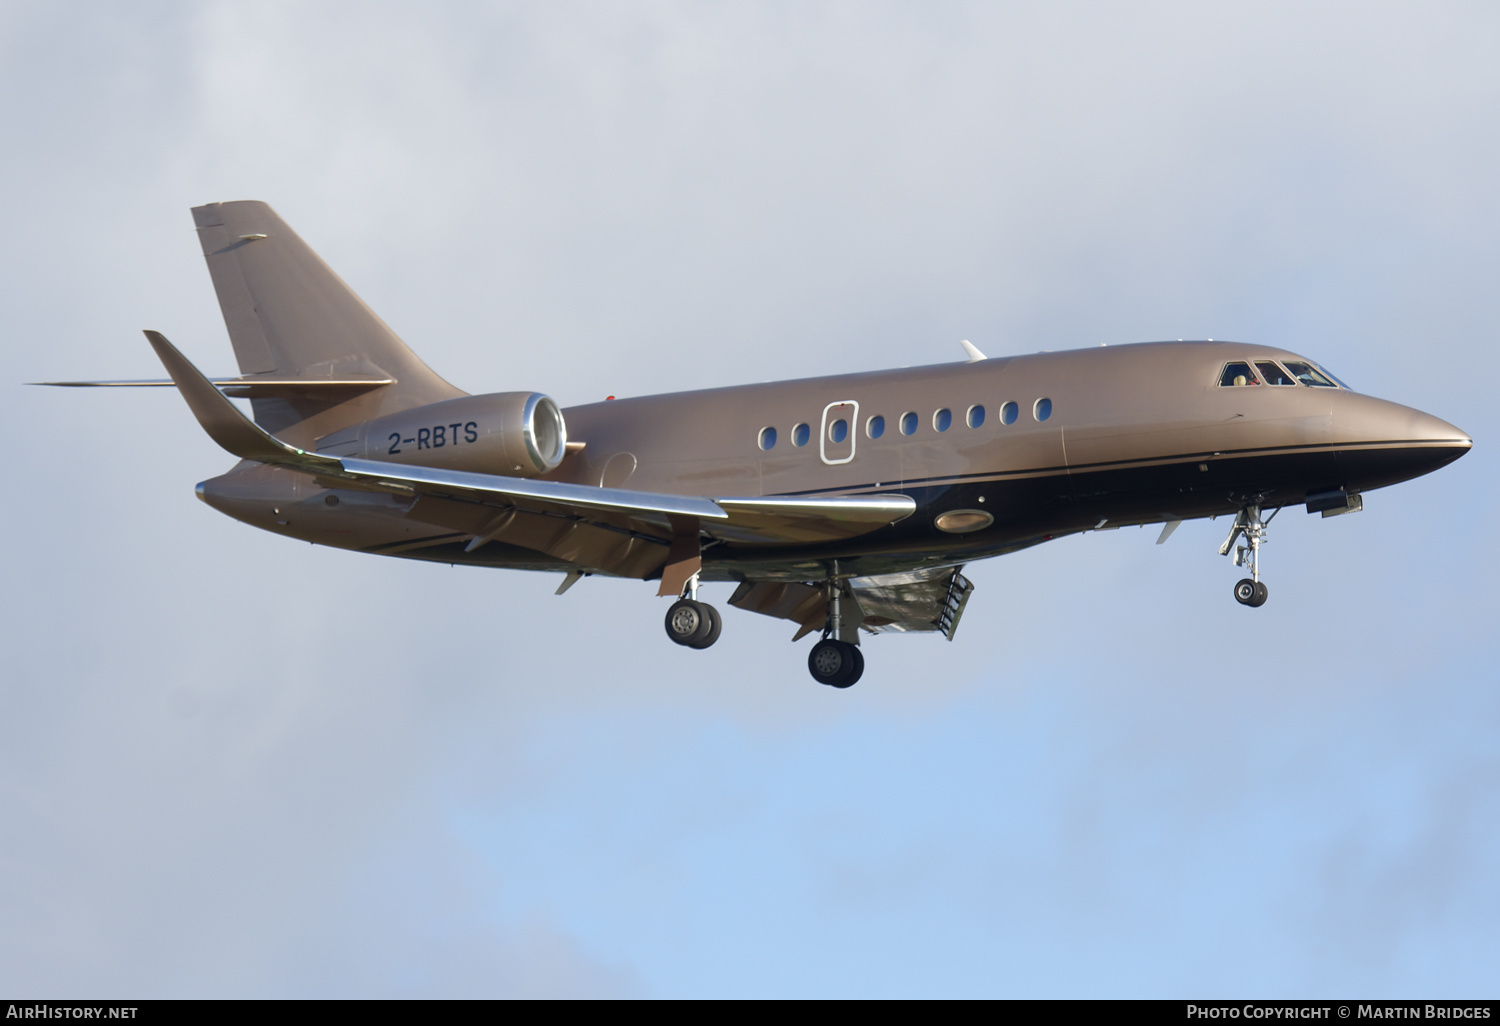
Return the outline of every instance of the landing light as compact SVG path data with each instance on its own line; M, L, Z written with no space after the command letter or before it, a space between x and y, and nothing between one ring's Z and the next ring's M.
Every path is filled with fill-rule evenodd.
M944 532L957 534L974 532L990 526L995 518L986 511L967 509L969 510L952 510L939 515L935 520L935 526Z

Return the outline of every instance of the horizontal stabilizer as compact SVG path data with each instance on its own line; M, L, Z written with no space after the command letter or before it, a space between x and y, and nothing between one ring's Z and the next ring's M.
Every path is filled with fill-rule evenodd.
M212 384L234 398L265 398L324 392L352 394L396 383L394 378L346 378L328 379L262 376L253 378L237 377L232 378L222 377L209 379ZM134 387L174 387L177 383L171 379L119 379L115 380L30 382L33 385L59 387L100 387L111 388Z

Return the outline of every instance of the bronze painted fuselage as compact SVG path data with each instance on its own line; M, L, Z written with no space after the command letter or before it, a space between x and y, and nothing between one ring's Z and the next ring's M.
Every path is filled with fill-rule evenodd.
M1265 508L1302 504L1309 494L1335 489L1357 494L1427 473L1461 456L1472 444L1462 431L1433 416L1342 388L1267 384L1219 385L1222 370L1231 361L1302 359L1282 350L1236 343L1191 342L1138 344L615 400L565 409L568 438L577 448L545 480L693 496L910 495L917 513L880 531L831 545L715 544L703 549L704 579L807 579L835 558L845 573L869 575L964 563L1087 529L1232 514L1249 502ZM496 511L459 503L326 487L312 477L260 464L245 464L198 487L204 501L248 523L307 541L371 552L456 563L526 569L601 571L598 565L499 539L472 546ZM937 519L955 509L988 514L994 522L968 533L948 533ZM645 559L604 571L646 577L661 559ZM1008 403L1015 403L1015 422L1004 423Z

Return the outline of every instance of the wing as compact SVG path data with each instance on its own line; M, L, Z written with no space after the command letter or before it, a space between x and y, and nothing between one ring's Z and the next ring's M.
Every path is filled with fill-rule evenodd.
M851 496L813 499L796 497L703 497L625 490L397 464L309 452L280 441L246 417L161 334L147 330L146 336L201 425L217 444L239 458L286 467L315 476L331 485L415 496L435 508L456 503L479 508L474 540L484 542L482 519L498 520L513 512L590 524L659 542L669 540L679 531L673 521L696 520L699 529L713 538L732 543L785 545L835 541L860 536L901 520L915 511L915 502L906 495ZM507 525L498 524L490 536L497 536Z

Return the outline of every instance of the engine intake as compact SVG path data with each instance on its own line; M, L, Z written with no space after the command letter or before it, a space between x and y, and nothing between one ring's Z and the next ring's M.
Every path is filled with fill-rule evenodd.
M566 455L566 427L561 411L551 398L540 393L514 392L462 397L403 411L337 431L319 440L317 451L328 455L356 457L500 475L530 477L555 469Z

